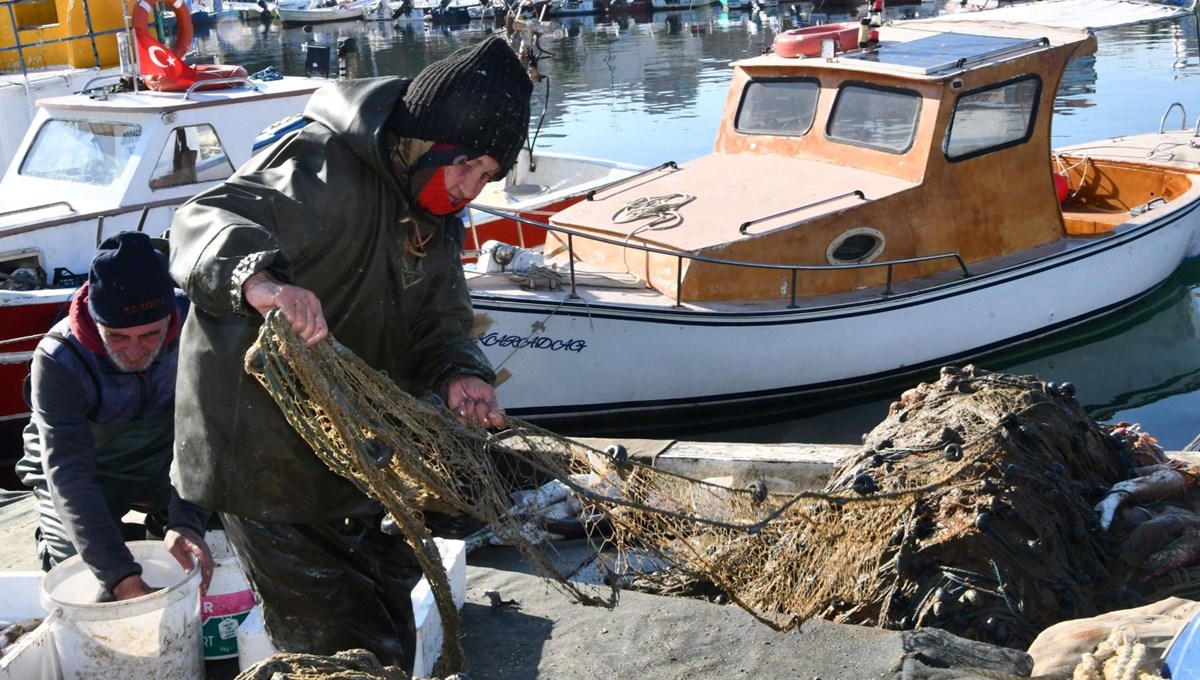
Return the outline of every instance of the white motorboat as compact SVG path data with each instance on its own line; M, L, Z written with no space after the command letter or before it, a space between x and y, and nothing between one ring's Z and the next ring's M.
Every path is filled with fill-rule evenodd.
M1095 51L1095 38L1085 31L1024 24L956 21L885 26L872 49L830 53L822 58L787 58L774 54L737 61L713 153L679 166L666 164L556 214L543 251L488 243L469 277L483 349L505 378L498 395L511 414L565 427L601 427L616 420L626 429L662 417L711 419L741 407L757 410L848 388L855 390L1070 328L1134 303L1164 281L1193 250L1200 217L1200 130L1163 131L1052 151L1050 132L1054 99L1068 59Z
M390 20L397 24L424 24L427 9L418 8L413 0L392 0L380 4L372 18L379 20Z
M306 24L359 19L376 10L379 4L378 0L313 0L308 4L302 7L286 6L277 6L276 13L281 21L287 23L302 23Z
M470 206L465 222L467 228L463 246L464 261L474 263L485 243L499 241L516 244L523 248L534 248L543 245L546 235L545 229L527 226L519 220L544 220L550 216L585 199L588 194L638 174L646 168L630 164L554 152L539 152L535 154L523 148L514 166L504 179L488 184ZM520 219L496 215L497 211Z
M87 272L95 247L102 239L118 232L137 229L158 236L168 227L175 208L195 194L227 178L261 146L283 131L272 124L301 112L312 92L328 80L291 77L262 82L242 79L232 87L175 93L147 91L113 92L101 86L116 81L120 75L86 84L79 94L41 99L36 116L0 184L0 379L0 420L27 413L19 388L30 353Z
M239 11L237 7L226 6L223 0L190 0L189 4L191 21L194 26L199 27L209 26L222 21L239 19Z

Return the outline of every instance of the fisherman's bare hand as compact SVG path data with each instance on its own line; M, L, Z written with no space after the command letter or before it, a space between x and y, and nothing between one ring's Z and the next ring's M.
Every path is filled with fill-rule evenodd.
M191 572L195 565L199 566L201 573L200 595L205 595L211 581L214 569L214 561L209 547L202 537L191 529L180 527L174 527L167 530L163 540L166 548L186 572Z
M490 384L475 376L457 376L448 383L448 407L458 413L463 424L472 425L485 428L489 427L500 428L505 426L505 413L499 405L494 390Z
M304 288L279 282L263 270L247 278L242 287L243 295L247 303L265 317L270 310L278 309L291 324L293 330L304 342L306 346L311 347L328 336L328 328L320 301L315 294Z
M118 582L114 587L112 591L115 600L119 601L131 599L152 593L156 590L148 586L140 576L135 574L127 577Z

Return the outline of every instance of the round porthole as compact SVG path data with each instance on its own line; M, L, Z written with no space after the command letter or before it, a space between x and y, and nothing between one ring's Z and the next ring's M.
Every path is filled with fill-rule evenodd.
M864 263L874 261L882 252L885 245L885 237L879 230L869 227L857 227L843 232L830 243L826 251L827 262L834 265Z

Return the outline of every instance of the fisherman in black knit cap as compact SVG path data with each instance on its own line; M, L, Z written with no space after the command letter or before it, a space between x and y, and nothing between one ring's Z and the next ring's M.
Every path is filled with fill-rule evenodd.
M171 273L194 304L182 335L173 480L184 498L217 511L261 602L267 630L279 651L326 654L366 647L385 663L412 670L415 631L409 592L422 574L405 542L382 531L383 508L348 481L330 471L285 420L270 396L242 370L242 360L268 311L278 310L310 346L331 335L412 395L436 394L468 424L502 427L505 418L493 390L494 373L471 334L472 309L460 262L462 224L458 212L490 182L506 175L526 139L532 83L505 42L491 36L426 67L414 79L380 78L338 82L315 92L304 114L310 123L258 155L222 185L199 195L177 210L171 231Z
M87 282L72 296L67 317L55 325L35 349L28 387L32 417L24 432L24 455L15 467L19 476L35 492L39 521L34 537L45 570L78 553L105 589L105 597L121 601L153 592L141 577L142 571L125 542L152 536L165 539L166 547L188 571L195 556L203 572L202 587L206 588L213 569L212 556L202 538L208 512L180 500L170 486L177 352L181 318L165 259L145 233L124 232L102 241L92 263ZM145 525L122 521L132 509L147 514Z

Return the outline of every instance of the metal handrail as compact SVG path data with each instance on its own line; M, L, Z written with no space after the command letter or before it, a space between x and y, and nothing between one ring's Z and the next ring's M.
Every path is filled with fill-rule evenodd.
M586 194L586 200L591 201L595 200L595 195L601 192L624 184L652 173L658 172L668 168L675 170L679 169L677 163L673 161L668 161L657 166L629 176L617 180L592 190Z
M819 206L824 204L853 196L857 196L861 200L866 200L864 192L860 190L854 190L840 195L824 198L811 203L786 210L767 216L753 219L745 222L740 225L738 230L740 234L746 234L748 228L752 225L757 223L774 219L785 215ZM794 226L800 223L794 223L783 228Z
M1026 51L1030 51L1035 48L1044 48L1049 46L1050 42L1048 38L1042 37L1021 42L1021 43L1000 48L969 57L960 58L955 63L955 69L964 69L971 64L980 64L1003 57L1020 54Z
M119 82L123 75L124 74L101 74L103 75L94 76L85 82L79 91L82 95L93 89L98 89L99 86L93 88L93 83L107 79L111 79Z
M185 91L184 99L188 100L195 90L216 85L225 85L242 84L247 86L254 91L260 91L257 85L246 76L202 80L196 82Z
M884 298L893 294L894 266L944 259L955 259L965 279L972 276L959 253L944 253L892 260L861 263L830 265L791 265L731 260L675 251L627 241L613 239L565 227L555 226L489 207L471 204L471 208L491 215L566 235L571 288L569 296L578 299L573 245L573 237L579 237L598 242L655 254L670 256L677 258L677 276L674 306L681 307L682 275L683 260L702 262L718 265L789 271L791 275L790 298L788 308L796 308L796 282L799 271L830 271L887 267L887 277Z
M1179 102L1174 102L1170 104L1160 120L1160 126L1158 130L1158 134L1162 134L1164 131L1167 118L1173 109L1178 107L1181 112L1181 129L1186 129L1186 110L1183 104ZM1197 121L1197 129L1200 130L1200 118Z
M30 206L2 212L0 212L0 217L5 217L25 212L31 212L48 208L60 205L64 206L72 213L77 212L69 202L62 200L35 206Z

